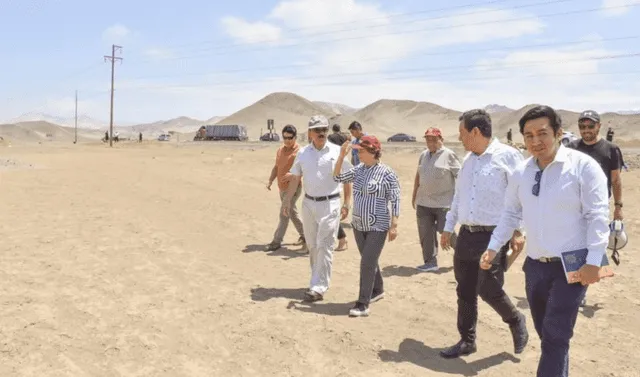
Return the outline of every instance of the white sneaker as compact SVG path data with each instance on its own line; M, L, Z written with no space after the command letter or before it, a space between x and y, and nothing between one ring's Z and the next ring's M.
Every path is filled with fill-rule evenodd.
M368 307L363 304L359 303L355 303L357 304L351 309L350 308L349 315L351 317L365 317L369 315L369 311Z

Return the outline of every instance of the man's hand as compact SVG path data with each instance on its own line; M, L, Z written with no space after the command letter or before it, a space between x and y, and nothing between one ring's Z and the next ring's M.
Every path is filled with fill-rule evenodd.
M511 249L512 249L514 253L519 253L523 250L525 243L525 238L520 232L516 230L513 235L511 241Z
M601 267L587 264L584 264L578 271L574 277L572 283L580 282L584 286L595 283L600 281L599 271Z
M271 181L270 180L266 186L266 188L270 191L271 191L271 187L273 182Z
M622 208L618 206L616 206L614 210L614 220L623 220Z
M394 226L392 225L388 232L388 238L389 242L390 242L396 239L398 234L397 231L397 226Z
M440 242L440 244L443 250L449 250L451 246L450 242L451 236L451 234L452 233L444 231L446 232L442 232Z
M416 198L414 195L412 198L412 206L415 211L416 208Z
M341 221L345 220L347 217L349 213L349 206L345 204L345 205L342 206L341 211Z
M290 173L286 173L282 178L283 182L288 183L294 178L294 175Z
M480 267L485 270L487 270L491 268L491 264L495 257L496 257L497 253L496 251L487 249L482 255L480 261Z

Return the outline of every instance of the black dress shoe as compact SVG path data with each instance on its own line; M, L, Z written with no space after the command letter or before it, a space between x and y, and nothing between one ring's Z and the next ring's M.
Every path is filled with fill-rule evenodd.
M474 343L469 343L461 340L455 345L441 351L440 353L441 357L449 359L469 355L477 351L476 344Z
M528 342L529 337L528 332L526 326L526 320L524 314L519 313L517 322L513 324L510 324L510 328L512 335L514 346L514 350L515 354L519 354L523 352Z

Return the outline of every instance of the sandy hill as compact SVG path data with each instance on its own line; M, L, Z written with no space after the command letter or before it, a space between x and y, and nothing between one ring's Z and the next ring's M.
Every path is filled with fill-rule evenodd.
M419 139L428 127L435 126L442 128L446 138L457 138L458 120L460 112L455 110L449 109L427 102L419 102L408 100L381 99L349 115L336 117L332 120L341 124L345 130L353 120L357 120L362 124L365 131L384 139L396 133L406 133L414 136Z
M27 122L21 122L13 124L4 124L0 125L0 134L5 140L15 142L59 141L72 142L74 139L74 128L66 127L44 121L31 121ZM99 139L101 134L100 131L82 129L78 129L78 141Z
M615 131L615 140L626 141L624 142L636 141L640 139L638 132L640 129L640 115L625 115L609 112L607 113L601 113L601 122L602 126L601 135L604 136L608 127L612 127ZM493 120L494 131L495 135L503 138L509 128L512 128L515 140L520 140L519 123L520 118L529 110L538 104L530 104L519 109L508 112L497 113L491 115ZM564 130L578 134L579 130L577 125L580 112L569 111L562 109L557 109L560 115Z
M267 119L274 119L276 132L287 124L294 124L300 131L306 130L309 118L313 115L320 114L331 118L335 114L296 94L284 92L275 92L219 121L217 124L244 124L247 128L250 139L256 139L260 136L260 132L267 133Z
M318 101L313 101L313 103L320 107L333 113L336 115L347 115L352 114L358 110L358 109L343 104L337 103Z
M185 133L195 132L201 126L208 123L208 121L204 121L184 116L168 120L157 121L152 123L138 124L132 126L119 128L121 131L127 133L127 131L134 133L142 132L143 135L152 136L156 136L171 131Z

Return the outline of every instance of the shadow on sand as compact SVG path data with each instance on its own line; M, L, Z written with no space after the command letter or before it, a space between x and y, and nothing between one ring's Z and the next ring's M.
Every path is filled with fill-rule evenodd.
M413 339L405 339L400 343L398 351L386 350L379 351L379 358L385 362L409 362L421 367L435 372L466 376L477 376L479 372L501 364L508 361L518 364L521 360L506 352L502 352L482 359L466 362L464 358L448 359L444 359L439 355L440 349L436 349L428 346L423 343Z

